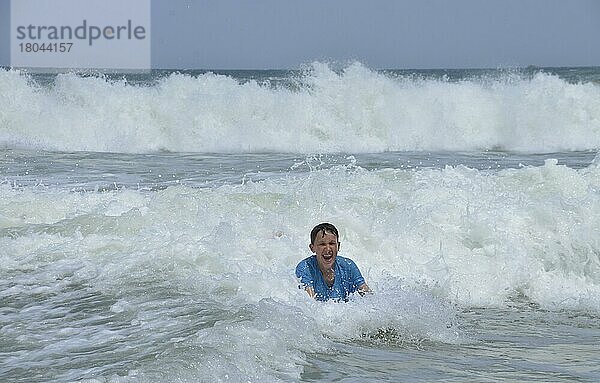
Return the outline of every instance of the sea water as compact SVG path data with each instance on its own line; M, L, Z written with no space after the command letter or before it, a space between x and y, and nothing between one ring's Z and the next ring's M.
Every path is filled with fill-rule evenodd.
M451 381L462 382L535 381L594 382L600 379L600 161L600 69L540 69L473 71L375 71L356 63L339 68L318 62L300 71L229 72L225 73L159 71L141 75L33 75L7 69L0 74L0 382L96 382ZM298 285L293 273L296 264L309 254L309 229L327 220L340 228L341 254L355 260L375 294L351 297L348 303L314 302Z

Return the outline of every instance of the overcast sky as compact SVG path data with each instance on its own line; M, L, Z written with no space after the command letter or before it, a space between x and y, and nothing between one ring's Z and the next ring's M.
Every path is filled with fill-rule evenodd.
M358 60L373 68L441 68L519 66L600 66L600 1L596 0L308 0L223 0L207 1L177 0L153 2L153 64L160 67L241 68L292 68L314 60L341 61Z
M600 0L312 0L153 0L152 5L152 66L163 68L238 69L264 69L295 68L315 60L341 62L357 60L372 68L470 68L538 65L543 66L600 66ZM5 36L0 51L0 61L6 65L9 56L5 47L8 43L7 29L3 24L0 33ZM0 13L8 9L0 3Z

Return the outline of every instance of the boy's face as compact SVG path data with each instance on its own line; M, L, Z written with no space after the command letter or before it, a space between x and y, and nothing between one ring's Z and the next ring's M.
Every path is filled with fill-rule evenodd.
M339 244L338 239L333 233L325 231L317 233L314 243L309 245L310 250L316 255L318 265L321 270L328 270L332 269L339 249Z

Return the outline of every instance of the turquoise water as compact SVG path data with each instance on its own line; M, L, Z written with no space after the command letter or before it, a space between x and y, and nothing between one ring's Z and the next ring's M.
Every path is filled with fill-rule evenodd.
M596 69L529 69L521 71L427 72L376 72L358 65L334 71L317 64L306 73L155 74L126 81L73 75L40 78L0 71L0 355L0 380L8 382L401 381L505 381L596 382L600 374L597 347L600 337L600 182L597 154L600 115ZM309 230L320 221L331 221L341 229L342 254L355 260L375 293L343 304L314 302L297 286L292 270L308 254Z

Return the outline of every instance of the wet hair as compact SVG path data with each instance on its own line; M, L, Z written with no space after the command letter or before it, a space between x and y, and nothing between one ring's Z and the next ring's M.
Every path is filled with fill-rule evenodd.
M311 244L314 244L316 238L319 233L322 233L323 238L324 237L326 233L330 233L334 235L335 235L339 242L339 236L337 228L332 224L328 223L322 223L320 224L319 224L313 228L310 235L311 239Z

